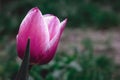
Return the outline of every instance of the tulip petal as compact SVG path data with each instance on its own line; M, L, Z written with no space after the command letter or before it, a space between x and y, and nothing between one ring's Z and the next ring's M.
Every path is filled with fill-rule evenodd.
M50 37L50 41L52 39L59 30L59 26L60 22L58 18L55 16L50 14L46 14L45 16L44 14L44 19L48 26Z
M24 56L25 49L28 38L30 38L30 42L31 40L30 44L31 48L30 46L30 53L31 57L30 60L32 62L36 62L36 64L40 56L43 56L44 51L45 52L47 47L46 46L50 44L48 44L49 42L49 33L47 25L44 20L42 14L38 8L34 8L30 10L22 22L20 26L20 27L17 38L17 46L18 54L20 58L23 58Z
M66 25L67 21L67 19L66 19L60 23L61 34L60 32L61 35Z
M40 61L44 61L45 62L40 62L38 63L44 64L48 63L54 56L57 49L58 44L63 31L66 25L67 21L67 19L64 20L64 21L60 23L59 28L60 26L60 29L53 38L50 42L50 47L47 52L48 53L44 54L43 60Z

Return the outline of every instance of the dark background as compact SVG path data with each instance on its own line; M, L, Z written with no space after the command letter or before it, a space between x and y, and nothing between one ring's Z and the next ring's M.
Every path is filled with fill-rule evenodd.
M116 32L118 30L119 30L120 24L120 0L0 0L0 80L13 80L17 72L20 65L19 65L21 61L17 57L16 46L15 39L21 22L27 13L30 9L37 6L41 10L43 14L53 14L57 16L61 21L66 18L68 18L67 29L64 34L64 35L68 35L73 38L76 39L81 38L79 34L75 33L77 28L77 32L84 32L84 29L90 30L94 30L91 32L102 32L102 36L104 36L103 32L105 33L112 34L110 30L116 30L112 32ZM91 39L88 38L84 39L80 42L78 44L83 46L85 50L78 50L78 46L77 48L73 46L73 44L77 44L77 42L73 41L72 42L72 54L70 53L69 52L71 48L68 49L64 51L60 46L60 48L55 57L50 63L42 66L34 66L30 73L30 80L118 80L120 79L120 75L119 71L120 66L114 62L114 59L103 54L104 53L109 53L112 49L110 45L108 45L112 43L109 40L106 42L108 51L107 52L103 50L101 54L96 56L97 52L94 51L94 43ZM62 44L66 41L69 42L69 40L67 40L63 35L61 42L60 41L62 47L67 45ZM120 46L116 48L120 49ZM119 34L117 33L116 33L115 36ZM116 55L114 54L114 52L112 56ZM74 33L69 33L69 32L73 32ZM87 33L82 33L85 34Z

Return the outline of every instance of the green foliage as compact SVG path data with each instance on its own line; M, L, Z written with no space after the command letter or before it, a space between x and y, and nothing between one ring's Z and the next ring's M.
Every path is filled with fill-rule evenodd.
M87 39L82 42L86 49L86 51L79 53L76 52L72 55L70 55L64 52L60 53L57 53L57 54L54 60L49 63L48 65L38 66L34 66L31 72L31 76L33 76L33 79L36 80L79 80L77 79L82 80L113 80L113 77L112 77L114 69L115 69L115 67L112 59L107 57L108 56L102 55L97 56L93 55L93 50L91 40Z
M48 14L53 14L57 16L62 20L67 17L68 19L68 25L72 27L83 27L92 26L90 27L95 28L93 27L101 29L112 27L115 27L120 25L119 14L119 7L120 3L119 0L114 1L110 0L87 0L89 1L83 0L74 0L76 1L70 0L63 0L65 1L59 0L49 0L51 1L45 0L18 0L20 1L12 0L11 1L7 0L4 1L2 0L0 6L0 34L6 34L13 33L11 34L17 33L18 28L22 20L29 10L33 7L38 6L42 12L43 14L50 13ZM106 8L109 7L108 9Z
M12 43L10 44L6 46L5 45L5 50L4 51L0 51L0 80L9 80L9 79L13 80L13 78L14 78L17 71L18 71L18 67L19 67L17 63L16 62L16 55L17 57L15 49L15 43Z
M98 14L94 16L94 22L96 26L98 26L99 29L107 29L111 27L118 26L119 22L118 16L114 13L102 12L100 13L98 13Z
M84 46L85 50L80 52L76 51L76 48L74 54L70 54L65 52L61 52L57 53L57 54L53 60L48 64L44 65L37 65L33 66L32 70L30 72L30 80L114 80L118 80L120 79L119 74L119 72L115 70L119 70L120 68L116 67L116 65L114 64L112 59L104 55L95 55L93 49L93 42L89 39L87 38L82 41L82 45ZM18 62L16 62L16 57L15 44L13 43L11 44L5 48L7 52L3 53L7 55L4 55L0 54L0 80L13 80L15 77L18 70ZM112 76L115 75L115 77Z

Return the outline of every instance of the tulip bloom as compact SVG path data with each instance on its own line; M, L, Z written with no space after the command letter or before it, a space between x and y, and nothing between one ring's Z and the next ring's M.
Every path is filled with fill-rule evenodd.
M49 62L54 56L59 42L60 38L65 26L66 26L67 19L63 20L65 21L60 22L58 18L55 16L50 14L42 15L41 11L36 7L31 9L23 20L20 26L18 34L16 38L17 40L17 48L18 56L22 59L23 59L25 52L28 39L30 39L30 63L33 64L45 64Z

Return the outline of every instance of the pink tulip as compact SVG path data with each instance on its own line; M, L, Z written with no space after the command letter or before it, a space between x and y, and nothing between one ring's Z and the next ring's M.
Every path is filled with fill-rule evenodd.
M59 19L56 16L48 14L44 15L42 15L41 11L36 7L34 8L32 8L28 13L22 22L20 26L20 27L17 37L17 48L18 56L22 59L23 59L26 48L26 46L28 38L30 38L30 63L33 64L45 64L49 62L54 56L59 42L60 38L65 26L66 26L67 19L66 19L60 23Z

